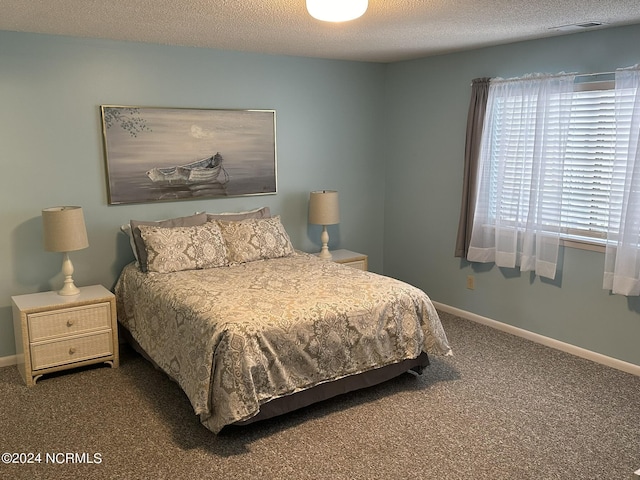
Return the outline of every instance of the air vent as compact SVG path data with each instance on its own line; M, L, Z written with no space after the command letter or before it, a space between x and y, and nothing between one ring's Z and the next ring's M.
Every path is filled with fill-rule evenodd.
M591 28L600 27L606 25L606 24L602 22L592 21L588 21L590 22L585 22L573 24L558 26L549 28L549 30L564 31L573 31L573 32Z
M604 25L603 24L602 22L584 22L586 23L582 23L576 24L577 27L586 28L590 28L600 26Z

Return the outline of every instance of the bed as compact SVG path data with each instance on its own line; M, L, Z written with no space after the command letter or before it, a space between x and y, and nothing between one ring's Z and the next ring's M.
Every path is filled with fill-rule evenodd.
M428 354L451 354L448 342L434 306L423 291L394 279L320 259L316 256L294 250L279 218L263 212L259 218L253 217L208 215L185 227L184 222L130 222L131 231L138 231L147 259L138 258L124 268L115 287L119 320L136 348L180 385L203 425L215 433L232 424L244 424L282 414L341 393L375 384L412 369L419 370L428 364Z

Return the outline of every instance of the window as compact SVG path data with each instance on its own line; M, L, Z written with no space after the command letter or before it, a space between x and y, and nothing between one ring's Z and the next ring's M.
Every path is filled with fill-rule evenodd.
M624 178L615 175L616 136L626 129L616 129L616 122L629 122L635 92L625 92L629 115L616 115L615 108L616 94L613 81L574 84L570 99L562 99L562 94L551 95L548 116L557 128L561 128L560 104L567 101L571 103L570 116L568 120L564 161L550 163L550 168L562 169L555 173L546 171L547 178L556 179L560 185L551 180L544 185L547 195L543 195L544 203L540 205L537 220L543 229L552 232L559 231L563 238L603 244L607 234L609 217L609 198L612 190L623 189ZM489 120L493 126L491 139L489 216L503 224L519 228L529 206L531 192L528 188L536 171L531 164L539 137L536 133L535 110L523 115L522 107L523 99L518 97L498 98ZM560 221L554 220L558 202L561 206ZM560 154L553 147L545 155ZM502 167L498 161L507 162Z
M535 270L536 274L552 279L556 276L560 238L604 245L605 267L603 287L615 294L640 295L640 66L615 70L615 84L580 84L574 75L529 75L519 79L492 79L489 86L475 185L475 202L467 259L471 261L492 262L501 267L520 267L521 272Z
M563 233L569 236L586 237L590 239L605 239L609 214L608 209L609 192L612 186L613 168L615 153L615 95L613 81L603 84L582 84L574 91L571 116L564 167L563 186Z

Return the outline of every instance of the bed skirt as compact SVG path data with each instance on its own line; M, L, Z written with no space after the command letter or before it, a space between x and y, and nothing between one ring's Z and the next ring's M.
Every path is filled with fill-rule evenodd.
M346 393L373 386L389 380L409 371L421 374L423 369L430 364L427 353L423 352L417 358L404 360L400 362L317 385L305 390L271 400L261 405L258 414L246 420L233 423L232 425L247 425L259 421L282 415L287 413ZM121 335L131 345L133 349L154 365L156 369L163 371L170 379L171 377L154 362L123 325L119 325Z
M236 422L233 425L244 425L281 415L345 393L373 386L384 382L411 370L421 375L423 368L429 365L429 360L427 354L423 352L417 358L406 360L358 374L345 377L332 381L320 384L293 394L277 398L261 405L259 413L248 420Z

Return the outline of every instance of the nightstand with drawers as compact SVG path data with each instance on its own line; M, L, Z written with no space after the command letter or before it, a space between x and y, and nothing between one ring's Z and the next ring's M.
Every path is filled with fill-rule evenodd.
M101 285L81 287L79 295L67 296L60 295L56 292L47 292L15 296L12 297L17 364L20 374L28 386L33 386L40 377L45 374L96 363L106 363L113 367L119 366L117 322L115 300L115 296Z
M353 267L361 270L368 271L368 256L363 254L358 253L344 249L340 249L331 251L332 257L331 261Z

